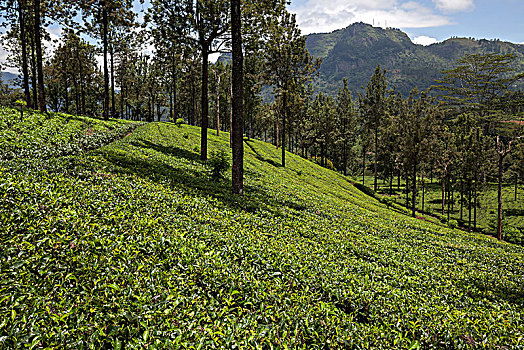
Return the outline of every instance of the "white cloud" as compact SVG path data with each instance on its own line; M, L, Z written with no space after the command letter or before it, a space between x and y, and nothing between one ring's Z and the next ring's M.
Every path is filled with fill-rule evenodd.
M438 42L439 41L435 38L430 37L426 36L420 36L413 38L412 42L413 41L416 44L426 46L433 44Z
M352 23L357 22L362 22L384 27L413 28L435 27L450 24L449 18L443 15L435 13L433 9L424 6L414 1L384 0L310 0L305 4L298 7L291 7L289 11L297 13L297 21L304 34L314 33L327 32L346 27Z
M5 36L6 37L5 33L0 33L0 71L6 71L11 73L18 74L18 70L14 68L8 67L6 65L6 61L9 54L9 53L2 44L6 42Z
M50 40L43 40L42 44L44 49L46 53L45 57L49 57L49 55L59 44L61 40L62 36L62 28L60 27L45 28L49 34ZM4 38L6 33L0 33L0 66L1 70L16 74L19 74L19 70L16 68L6 66L6 61L9 53L6 49L1 43L5 42Z
M454 12L458 12L470 10L474 8L474 0L433 0L433 1L438 9L442 11L447 13Z

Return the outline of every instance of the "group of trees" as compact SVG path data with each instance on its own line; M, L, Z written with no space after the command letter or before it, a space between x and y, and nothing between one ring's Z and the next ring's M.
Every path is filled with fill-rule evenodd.
M242 194L242 177L243 135L263 139L282 149L282 167L288 150L345 173L363 174L372 163L373 187L377 190L378 180L388 181L391 191L395 179L403 178L406 184L406 204L413 212L424 209L424 186L428 178L440 177L442 184L442 215L456 194L460 195L460 216L466 208L469 226L475 227L479 192L485 182L492 178L503 181L503 175L511 173L516 184L523 179L522 142L518 141L519 132L508 123L499 123L507 115L522 113L524 100L522 92L511 90L513 82L523 77L509 68L514 56L504 54L468 55L458 62L456 68L446 72L434 91L414 91L408 96L402 96L388 87L385 70L378 66L366 87L356 96L352 96L346 80L336 96L316 94L310 82L321 63L308 53L294 16L286 11L286 0L239 1L211 0L152 0L140 25L131 0L50 1L46 0L2 0L0 4L0 14L8 24L9 64L21 72L21 96L31 108L87 115L96 115L149 121L184 118L187 123L201 127L201 160L207 160L207 128L230 131L233 151L233 192ZM50 39L45 28L52 23L58 23L63 29L61 41L51 52L45 52L42 41ZM209 56L216 53L225 54L215 63L210 63ZM421 207L417 206L419 193L423 195ZM100 68L97 57L103 57Z

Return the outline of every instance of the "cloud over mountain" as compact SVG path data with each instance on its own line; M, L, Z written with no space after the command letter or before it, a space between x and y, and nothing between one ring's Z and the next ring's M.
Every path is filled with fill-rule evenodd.
M381 0L309 0L303 5L290 9L297 14L297 20L304 34L324 32L328 32L339 28L343 28L354 22L362 22L384 27L415 28L434 27L446 25L451 23L450 19L446 16L437 13L431 8L414 1ZM443 6L451 7L446 0L437 0Z

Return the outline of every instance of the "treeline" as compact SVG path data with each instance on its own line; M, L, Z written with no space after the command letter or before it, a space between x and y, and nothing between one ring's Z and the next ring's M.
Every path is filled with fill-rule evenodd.
M336 96L317 95L309 83L321 64L308 53L294 16L287 12L285 0L242 1L204 0L154 0L142 16L133 10L133 1L96 0L86 1L0 0L0 14L8 24L7 40L10 53L9 64L21 71L20 92L1 90L3 104L23 99L30 108L78 114L151 121L163 119L174 121L179 119L202 128L201 159L207 160L207 129L211 128L265 140L282 149L282 167L288 150L346 174L359 175L372 171L375 191L379 179L389 182L390 189L403 178L405 184L406 204L414 215L417 210L424 210L424 201L417 207L427 179L438 177L442 184L442 216L454 196L460 196L460 217L475 229L479 195L487 181L498 180L499 186L510 178L517 188L524 178L522 127L510 121L523 114L524 93L512 90L514 83L523 76L509 68L514 56L504 54L468 55L458 62L455 69L445 72L433 91L414 91L408 96L403 96L388 88L385 70L378 67L362 94L353 97L346 82ZM46 28L52 23L58 23L63 29L62 38L53 52L44 52L42 41L49 38ZM231 53L240 42L242 50L232 54L234 70L227 55L215 62L210 64L209 55ZM500 239L502 210L501 195L499 190L498 235ZM239 20L235 21L233 7L238 5ZM86 36L94 38L98 45L87 42ZM235 110L235 95L241 98ZM238 156L241 143L234 150ZM103 57L100 68L97 57ZM235 44L235 23L238 30ZM243 124L235 129L235 123Z

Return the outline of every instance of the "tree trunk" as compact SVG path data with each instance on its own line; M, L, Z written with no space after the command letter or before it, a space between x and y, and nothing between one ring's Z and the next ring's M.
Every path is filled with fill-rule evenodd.
M172 69L172 91L173 89L172 98L172 121L176 121L178 117L177 100L177 88L176 69L174 60L173 58Z
M196 101L196 90L195 85L193 79L190 79L191 83L191 117L190 124L194 126L196 125L196 121L195 123L196 117L196 107L195 109Z
M112 117L115 117L115 88L114 67L114 46L111 33L110 34L110 63L111 93L111 113Z
M282 129L281 136L282 154L281 159L282 157L282 166L285 167L285 155L286 143L285 145L286 139L286 127L287 107L287 92L288 91L284 90L283 94L283 98ZM287 89L287 86L284 88Z
M392 196L393 181L394 173L392 168L389 180L389 195Z
M103 50L103 54L104 86L104 92L103 119L108 121L109 117L109 84L108 59L108 20L107 7L106 0L102 0L102 32Z
M31 48L31 68L32 94L33 101L32 104L34 109L38 109L38 95L37 72L36 63L35 44L34 33ZM33 30L34 32L34 28L33 26Z
M320 159L320 164L322 167L326 167L325 156L325 146L324 142L321 142L320 149L320 155L321 161Z
M413 166L413 170L412 177L413 175L412 194L412 204L411 202L412 208L412 217L416 217L416 182L417 166L416 161Z
M347 175L347 142L346 130L347 126L347 118L344 117L343 128L343 135L344 139L343 146L343 173L346 177Z
M232 149L233 145L233 128L232 130L233 124L233 78L231 75L230 84L230 126L229 124L230 130L230 146Z
M208 117L208 107L209 109L208 100L208 56L209 56L207 44L202 44L202 77L201 118L201 160L206 162L207 158L207 139Z
M233 118L232 123L232 132L233 136L232 141L233 164L232 167L232 192L236 194L243 194L243 100L243 57L242 46L241 23L241 11L240 0L231 0L231 21L232 43L232 86L233 90L232 99ZM217 133L219 126L217 119Z
M79 50L76 50L78 65L79 76L80 86L80 102L78 105L78 102L76 107L77 111L79 108L79 104L80 104L80 110L82 115L86 115L85 102L85 94L83 69L82 62L81 62ZM75 92L78 96L78 91L75 87L76 92Z
M68 89L67 74L65 70L62 75L63 79L64 89L64 95L65 109L64 113L69 113L69 96Z
M425 186L424 175L422 175L422 198L421 211L424 212L425 198Z
M464 191L463 180L461 177L460 192L460 221L463 221L463 211L464 195Z
M277 150L280 146L279 143L280 138L279 131L279 125L277 120L275 123L276 137L275 136L276 145Z
M515 179L515 183L514 196L514 200L516 203L517 199L518 183L518 176L516 173L514 177Z
M444 217L445 211L445 196L446 188L445 184L446 180L446 175L443 175L441 182L442 194L442 200L441 213Z
M377 191L377 178L378 168L377 159L378 141L378 129L376 129L375 132L374 159L374 191Z
M507 154L509 154L511 150L511 146L512 142L510 140L507 150L503 144L497 136L496 143L496 150L499 156L498 163L498 204L497 227L497 237L500 241L502 238L502 192L503 170L503 161Z
M222 74L217 74L215 71L216 81L216 124L217 136L221 135L220 134L220 83ZM234 106L235 101L233 98L233 101L232 106ZM236 111L233 111L233 115L234 113Z
M22 64L23 84L25 100L27 103L29 108L33 108L30 92L29 81L28 65L27 50L26 25L25 6L25 1L19 0L18 5L19 23L20 29L21 51Z
M362 178L362 184L365 185L365 162L366 152L364 147L363 149L363 165L362 169L363 167Z
M472 225L471 227L472 219L472 207L471 203L472 191L471 180L468 186L468 229L470 229L471 231Z
M41 42L41 25L40 0L34 0L34 26L35 44L37 65L38 85L38 104L39 108L42 113L46 112L46 105L44 84L43 69L42 45Z
M407 170L405 180L405 203L406 209L409 209L409 174Z
M120 95L120 110L121 118L123 118L127 119L127 116L124 116L124 104L125 98L124 100L125 94L125 90L123 82L123 79L121 79L120 84L120 92L119 97Z

